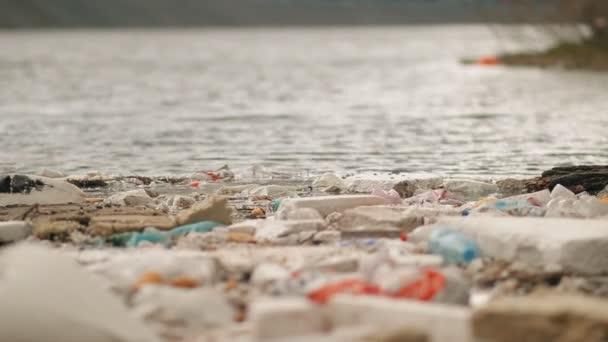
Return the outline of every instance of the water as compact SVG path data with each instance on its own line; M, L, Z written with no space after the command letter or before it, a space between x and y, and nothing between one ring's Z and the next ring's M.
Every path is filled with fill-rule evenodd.
M74 174L96 169L111 173L160 175L183 174L224 163L236 168L261 163L270 168L313 171L427 171L447 175L532 175L559 164L608 163L608 74L527 69L489 68L459 65L460 58L489 54L505 48L527 48L532 40L541 45L549 43L538 37L520 44L498 40L485 26L414 27L374 28L145 31L0 32L0 172L34 172L45 166Z

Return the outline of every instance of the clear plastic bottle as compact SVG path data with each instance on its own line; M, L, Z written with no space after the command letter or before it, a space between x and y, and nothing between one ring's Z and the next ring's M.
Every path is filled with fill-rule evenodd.
M428 248L432 253L441 255L447 264L467 264L480 256L479 249L475 241L474 241L462 233L446 228L441 228L433 231L430 236L428 243Z

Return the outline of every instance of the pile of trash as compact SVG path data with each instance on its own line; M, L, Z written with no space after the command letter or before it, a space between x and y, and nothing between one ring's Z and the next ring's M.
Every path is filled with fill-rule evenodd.
M0 318L7 328L0 329L0 340L123 341L321 340L334 341L509 341L520 337L525 340L600 341L608 332L608 277L608 169L593 167L559 168L533 180L446 179L433 175L322 175L314 179L294 181L280 177L265 169L253 168L246 178L225 167L211 171L202 171L186 178L110 177L98 173L77 177L46 170L39 175L6 175L0 181L0 293L4 303ZM577 176L576 169L590 177Z

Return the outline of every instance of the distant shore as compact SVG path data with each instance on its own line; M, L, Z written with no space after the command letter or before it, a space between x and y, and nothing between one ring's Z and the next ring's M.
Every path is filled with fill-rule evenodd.
M608 71L608 40L604 39L600 40L587 40L580 43L563 43L544 51L512 54L503 55L499 57L502 64L514 66L534 66L544 68L556 68L572 70L583 70Z

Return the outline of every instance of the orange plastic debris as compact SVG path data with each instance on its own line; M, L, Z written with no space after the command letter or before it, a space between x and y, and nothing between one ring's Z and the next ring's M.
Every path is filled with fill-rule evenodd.
M173 279L170 283L171 286L181 288L195 288L200 286L200 284L197 280L187 277L180 277Z
M133 290L138 290L147 285L154 284L161 284L163 281L162 277L159 273L155 272L147 272L143 274L142 274L133 286Z
M438 293L444 289L446 285L446 279L442 274L432 270L425 270L423 278L402 288L391 296L394 297L412 299L427 301L433 298Z
M235 232L229 232L227 235L227 239L229 242L242 243L256 243L256 239L255 238L252 234Z
M200 182L198 181L195 181L191 182L190 186L194 188L199 188L200 186Z
M500 64L500 60L496 57L490 56L486 56L488 57L483 57L478 59L476 62L477 65L492 66Z
M258 218L265 217L266 215L266 214L265 210L259 207L257 207L253 209L250 215L251 217Z
M349 280L345 280L340 282L327 285L308 294L308 298L313 301L320 304L326 304L335 294L346 293L356 295L379 295L381 292L380 288L376 286L357 279L351 279Z

